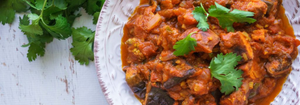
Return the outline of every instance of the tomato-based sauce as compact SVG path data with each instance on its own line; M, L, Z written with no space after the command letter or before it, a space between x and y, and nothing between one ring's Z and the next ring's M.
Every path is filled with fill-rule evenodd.
M275 88L272 93L270 93L267 97L260 99L255 102L258 105L267 105L271 103L280 92L282 88L282 87L286 80L288 75L287 75L283 77L282 77L277 80L277 83ZM283 23L281 26L282 29L285 30L286 34L291 36L295 38L294 33L293 27L289 24L289 21L285 14L285 10L282 5L281 7L280 5L280 8L278 18L282 19ZM294 58L296 57L295 55Z
M287 77L291 70L291 64L298 54L297 46L299 46L300 41L295 38L293 29L284 13L284 9L281 5L281 0L141 0L139 5L126 24L124 28L124 33L121 45L121 55L123 71L126 73L126 81L132 90L143 105L218 105L243 105L248 104L263 105L270 104L279 93ZM192 14L193 10L202 3L206 11L210 6L215 5L215 2L227 8L253 12L254 14L253 18L258 20L252 24L246 23L233 23L234 32L229 32L220 26L217 19L212 17L208 18L209 29L206 32L196 27L198 23L194 18ZM234 53L242 57L236 68L243 71L242 78L243 76L242 85L237 90L228 95L220 92L220 88L221 84L219 80L211 76L208 66L213 57L221 53ZM189 34L195 32L190 36L197 40L197 46L195 46L195 50L184 56L175 56L173 46Z

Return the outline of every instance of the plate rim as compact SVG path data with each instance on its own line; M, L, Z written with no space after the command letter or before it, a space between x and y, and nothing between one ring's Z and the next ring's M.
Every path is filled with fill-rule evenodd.
M101 36L99 32L101 32L98 30L104 27L100 25L104 23L102 22L105 22L103 18L106 18L103 16L109 14L109 13L105 11L110 8L109 5L110 2L112 2L112 0L106 0L101 11L99 15L98 21L96 27L95 35L94 48L94 61L96 69L98 80L103 93L109 105L116 105L116 102L113 102L113 100L110 96L110 92L109 94L107 87L108 88L106 84L105 83L104 79L101 78L105 78L101 76L101 71L106 70L100 67L100 59L101 59L97 53L97 52L101 52L103 51L99 51L99 46L101 46L102 42L99 40L95 40L98 39L96 38ZM299 34L300 32L294 29L294 32L295 36ZM300 52L300 45L298 48L299 52L298 55ZM281 94L279 93L276 97L278 97ZM284 84L289 80L287 79ZM284 90L282 89L280 92L281 92ZM300 103L300 99L296 101L299 101ZM273 101L274 103L276 98ZM118 1L120 1L119 0L115 0ZM284 88L284 86L281 87ZM292 26L291 22L290 23ZM123 102L122 104L124 104ZM122 1L124 0L121 0ZM296 1L298 0L295 0ZM298 1L299 3L299 0Z
M114 105L113 100L112 102L112 98L111 100L108 95L107 90L105 87L104 81L101 78L100 80L101 76L100 72L101 70L100 66L99 62L100 63L98 59L101 59L95 54L100 50L96 50L99 49L98 42L97 40L96 42L96 37L99 36L100 36L99 31L96 30L101 28L101 24L103 20L104 17L103 16L107 13L103 10L106 10L108 7L108 3L109 5L110 0L105 0L105 1L99 15L98 20L95 31L94 46L94 61L96 69L97 74L97 78L99 82L101 89L105 97L105 98L109 105Z

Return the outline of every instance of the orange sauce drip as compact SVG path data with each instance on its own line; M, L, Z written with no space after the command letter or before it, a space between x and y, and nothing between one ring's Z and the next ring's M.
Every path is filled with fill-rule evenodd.
M128 47L125 43L129 38L129 33L127 27L125 26L123 30L124 35L123 36L121 40L121 55L122 67L123 69L123 67L128 65L127 60L126 61L128 54L127 47Z

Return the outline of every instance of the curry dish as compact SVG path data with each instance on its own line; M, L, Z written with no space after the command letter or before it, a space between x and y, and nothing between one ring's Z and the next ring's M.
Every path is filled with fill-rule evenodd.
M294 36L293 30L284 14L284 10L280 0L141 0L139 5L124 27L124 33L121 46L123 69L126 75L126 81L132 90L143 105L235 105L258 104L269 104L276 96L280 91L286 77L290 72L292 63L298 53L297 47L300 43ZM194 18L194 13L195 7L202 6L207 11L212 6L218 4L232 11L235 9L254 13L251 18L256 20L254 23L238 22L233 23L234 31L229 31L222 27L219 20L214 17L208 17L207 22L210 28L205 31L197 26L199 21ZM234 69L242 71L240 78L242 78L240 86L230 87L236 89L228 94L223 94L221 86L221 82L212 76L210 65L211 61L220 53L225 54L233 53L241 57ZM193 50L186 54L180 56L176 56L174 46L179 41L189 36L195 40L195 45Z

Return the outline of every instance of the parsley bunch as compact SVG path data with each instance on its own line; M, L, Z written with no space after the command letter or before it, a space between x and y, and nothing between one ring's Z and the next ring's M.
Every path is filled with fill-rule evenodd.
M44 56L45 52L46 43L52 42L54 38L61 40L63 40L71 36L72 36L73 40L73 46L70 50L75 58L81 64L88 65L90 60L94 61L93 60L93 46L94 36L95 32L85 27L83 27L76 29L72 28L75 18L76 18L82 15L74 13L79 10L80 7L83 7L89 15L94 15L93 23L96 24L102 7L105 1L106 0L22 0L2 0L0 4L0 21L3 24L8 23L12 23L14 18L15 12L22 12L30 10L32 12L23 16L23 18L20 17L20 23L19 27L21 30L27 37L29 43L21 47L29 47L27 55L28 60L31 61L35 60L39 56Z
M256 19L250 18L254 16L254 14L253 12L243 11L235 9L231 10L217 3L214 4L216 5L213 5L208 9L209 13L206 12L202 4L200 8L198 5L192 13L194 18L199 22L197 26L200 29L204 31L208 31L206 30L209 29L209 24L207 23L207 19L209 16L217 18L219 21L219 25L223 28L227 28L227 31L230 32L234 32L233 23L237 22L242 23L246 22L248 23L252 23L256 22Z

